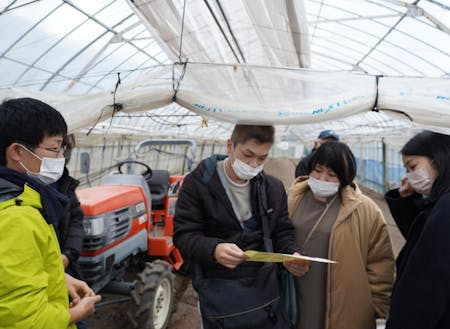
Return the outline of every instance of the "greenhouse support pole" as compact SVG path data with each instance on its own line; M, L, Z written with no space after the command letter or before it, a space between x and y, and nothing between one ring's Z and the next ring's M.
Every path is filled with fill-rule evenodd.
M365 162L364 157L365 153L364 149L364 145L361 141L360 148L360 167L361 179L361 185L368 187L366 184L365 176Z
M389 169L388 165L387 146L384 138L381 139L382 145L382 156L383 166L384 186L384 192L387 192L389 189Z

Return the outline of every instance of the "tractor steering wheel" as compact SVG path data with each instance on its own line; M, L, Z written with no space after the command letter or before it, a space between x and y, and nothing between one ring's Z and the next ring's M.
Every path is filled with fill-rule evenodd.
M120 174L124 174L122 171L122 166L126 164L137 164L145 168L145 172L144 170L141 174L148 182L150 180L153 174L153 173L150 167L146 164L142 162L133 160L127 160L118 164L118 170Z

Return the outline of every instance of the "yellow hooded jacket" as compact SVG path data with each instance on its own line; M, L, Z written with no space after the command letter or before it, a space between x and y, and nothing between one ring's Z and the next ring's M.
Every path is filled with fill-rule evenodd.
M42 215L42 206L39 193L26 184L22 193L16 197L0 203L0 329L8 328L27 329L54 329L75 328L75 325L69 325L70 316L68 310L68 294L58 241L53 227L46 222Z

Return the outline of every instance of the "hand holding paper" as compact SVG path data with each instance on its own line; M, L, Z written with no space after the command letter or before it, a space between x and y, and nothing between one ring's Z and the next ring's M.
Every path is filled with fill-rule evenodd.
M300 259L302 260L296 259L292 260L283 262L283 265L285 269L293 275L299 277L301 277L305 275L310 269L310 261L308 260ZM301 254L297 252L296 252L292 255L297 256L301 256Z
M218 263L228 268L232 269L248 258L244 253L236 244L232 243L219 243L216 247L214 253L214 257Z

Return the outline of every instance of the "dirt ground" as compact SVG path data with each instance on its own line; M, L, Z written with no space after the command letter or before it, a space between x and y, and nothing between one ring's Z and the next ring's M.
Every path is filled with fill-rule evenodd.
M175 310L172 315L167 329L200 329L200 322L196 305L197 301L197 297L187 277L176 273L175 280ZM129 307L129 301L123 303L110 305L97 309L96 313L88 318L88 327L98 329L127 329L132 327L129 323L126 313ZM294 178L295 161L287 159L275 159L266 163L265 170L266 172L277 177L282 180L286 188L291 184ZM375 201L381 209L386 219L391 237L396 256L404 242L404 241L393 221L388 208L382 196L369 190L363 189L363 191ZM103 300L110 300L119 296L103 295Z

